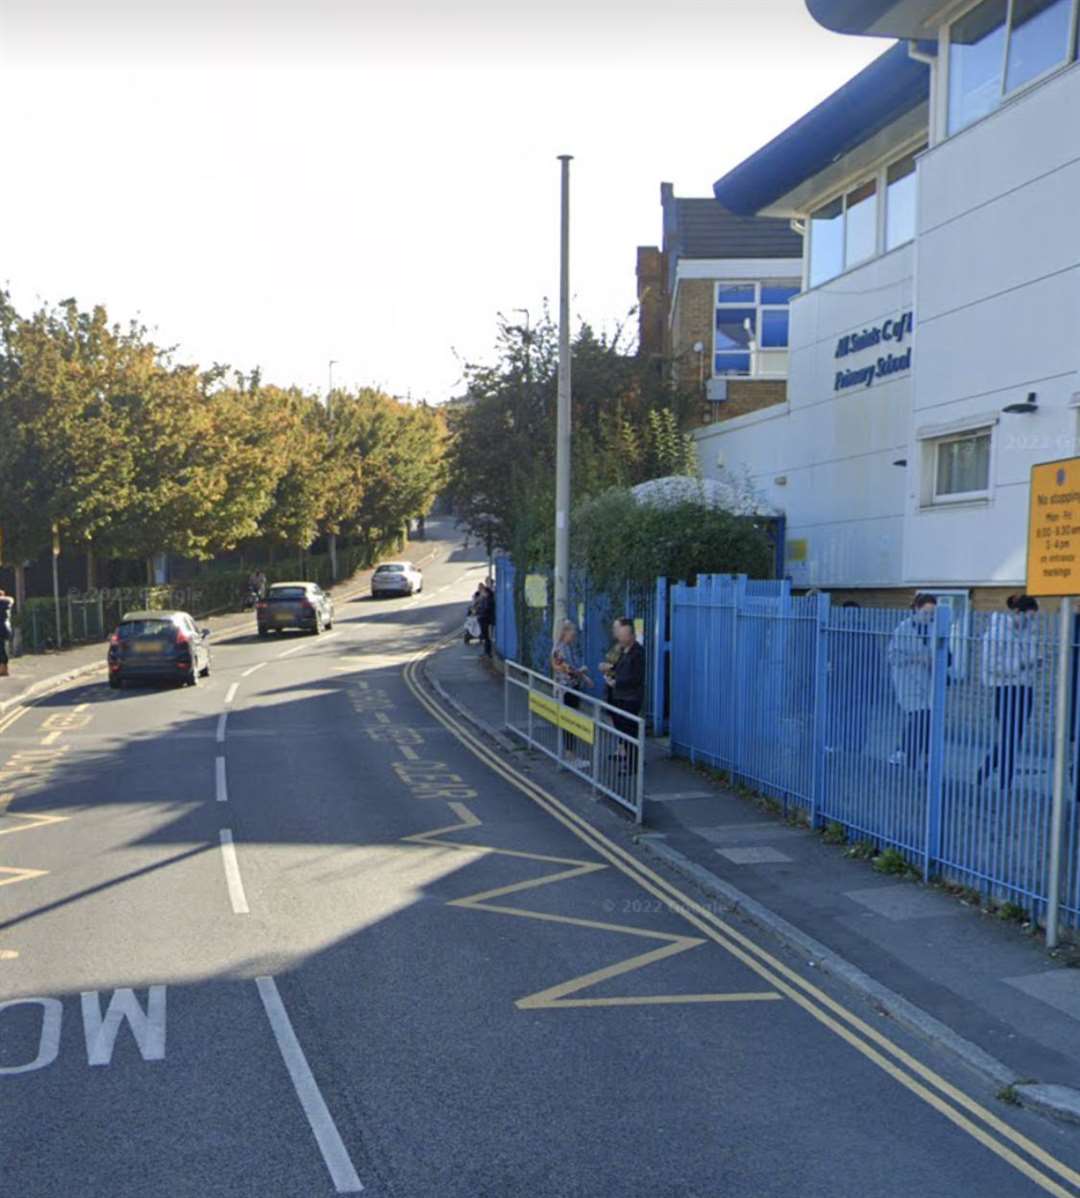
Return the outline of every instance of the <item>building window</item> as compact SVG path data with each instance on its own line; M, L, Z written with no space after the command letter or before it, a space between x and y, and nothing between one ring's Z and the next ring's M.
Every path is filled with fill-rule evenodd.
M801 289L792 281L717 283L714 331L714 375L750 375L752 368L751 341L755 342L763 349L787 349L789 328L788 307L791 298Z
M1069 60L1073 0L984 0L952 24L949 31L948 85L949 101L948 132L955 133L995 110L1006 96Z
M886 172L886 213L885 250L889 251L914 238L916 231L916 158L926 147L921 147L890 165Z
M846 216L845 223L845 267L849 268L874 256L877 249L877 179L872 179L850 192L845 199Z
M811 214L809 225L809 246L810 258L809 283L812 288L840 274L844 268L844 213L843 198L839 197Z
M985 498L989 491L991 430L986 428L941 438L931 443L933 478L932 502L936 504L957 502Z

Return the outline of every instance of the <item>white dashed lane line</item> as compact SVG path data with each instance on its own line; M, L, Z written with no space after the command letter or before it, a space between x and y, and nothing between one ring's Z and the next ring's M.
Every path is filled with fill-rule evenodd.
M238 688L238 683L234 682L228 689L225 699L225 705L228 706L234 701Z
M217 756L215 764L215 789L216 801L221 802L227 802L228 798L226 768L226 760L224 756Z
M306 640L302 643L285 650L278 654L278 658L283 658L311 647L312 642ZM323 635L315 639L314 644L322 644L337 637L341 634L337 632L332 632Z
M221 850L229 895L234 914L250 914L240 874L237 856L231 830L223 827L220 831Z
M249 677L259 670L265 667L268 663L266 661L262 661L242 672L241 678L245 678Z

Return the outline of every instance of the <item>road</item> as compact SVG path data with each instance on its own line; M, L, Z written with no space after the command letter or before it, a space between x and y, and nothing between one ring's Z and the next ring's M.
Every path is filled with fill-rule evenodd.
M771 941L724 920L643 862L582 797L499 759L426 694L413 660L460 627L464 603L483 571L475 556L443 540L416 599L347 602L324 637L222 636L210 679L197 689L109 691L103 683L72 687L0 723L0 1173L5 1194L44 1196L371 1194L372 1198L516 1198L524 1195L683 1198L945 1194L952 1196L1080 1195L1080 1135L977 1092L974 1081L839 992Z

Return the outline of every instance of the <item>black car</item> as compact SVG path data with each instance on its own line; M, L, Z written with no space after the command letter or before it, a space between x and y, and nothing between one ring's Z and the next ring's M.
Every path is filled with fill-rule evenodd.
M110 687L118 689L127 681L138 679L158 680L169 679L193 686L210 673L211 659L208 643L209 629L199 630L188 613L176 611L136 611L126 613L110 639L107 659Z
M334 612L332 599L316 583L300 581L277 583L271 586L264 599L258 601L256 608L258 635L265 638L272 630L281 631L290 628L311 632L317 635L333 625Z

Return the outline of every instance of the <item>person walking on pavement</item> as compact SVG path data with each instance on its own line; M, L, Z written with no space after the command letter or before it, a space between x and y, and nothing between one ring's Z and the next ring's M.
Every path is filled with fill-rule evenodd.
M493 592L486 583L480 583L476 614L480 630L480 638L483 644L483 654L488 657L492 657L491 630L495 620L495 600Z
M920 767L929 752L934 654L931 630L937 607L937 600L932 594L921 593L916 595L912 605L912 615L901 622L892 635L886 653L895 697L904 717L901 745L889 759L891 765Z
M9 673L9 646L13 638L13 628L11 616L15 601L4 591L0 589L0 677L6 677Z
M982 639L981 672L983 685L994 689L994 711L998 729L996 742L977 771L976 784L981 784L998 768L1001 788L1008 791L1013 779L1018 751L1022 742L1025 726L1033 707L1035 673L1040 663L1036 618L1039 603L1028 594L1011 595L1006 602L1007 612L995 612Z
M579 692L594 685L583 661L581 651L577 641L578 631L572 620L564 620L558 638L551 655L551 668L556 681L563 689L563 703L567 706L576 709L580 707ZM563 755L578 754L573 762L575 767L582 770L590 769L591 763L580 748L580 741L572 734L563 729L562 736Z
M633 620L626 617L620 617L613 624L616 641L614 649L599 667L607 682L611 705L633 716L639 715L644 701L645 671L645 653L637 640ZM632 745L620 748L619 755L623 767L632 772L637 768L637 722L624 716L612 716L612 722L616 730L636 740Z

